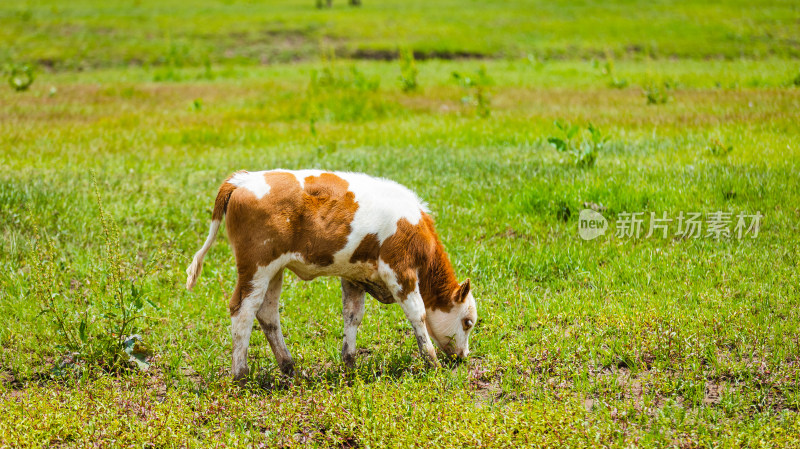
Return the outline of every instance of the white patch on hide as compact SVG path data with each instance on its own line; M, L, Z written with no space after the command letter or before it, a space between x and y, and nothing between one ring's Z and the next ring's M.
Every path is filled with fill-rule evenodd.
M261 199L270 192L270 187L266 182L264 175L267 171L259 171L257 172L239 172L234 174L228 182L229 183L238 187L246 189L255 195L257 199Z

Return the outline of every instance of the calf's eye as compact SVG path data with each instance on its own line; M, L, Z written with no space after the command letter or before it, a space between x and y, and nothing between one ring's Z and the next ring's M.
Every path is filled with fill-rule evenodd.
M468 318L463 320L463 326L464 330L466 330L470 329L473 325L474 324L472 320Z

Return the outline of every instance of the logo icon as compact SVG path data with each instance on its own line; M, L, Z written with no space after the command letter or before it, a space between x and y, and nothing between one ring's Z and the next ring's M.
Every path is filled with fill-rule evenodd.
M585 240L592 240L600 236L605 234L608 227L608 223L604 216L598 212L591 209L584 209L580 211L578 223L579 229L579 236Z

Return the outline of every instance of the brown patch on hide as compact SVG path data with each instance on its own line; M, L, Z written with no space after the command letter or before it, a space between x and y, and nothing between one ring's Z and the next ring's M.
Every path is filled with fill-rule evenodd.
M310 176L305 178L305 194L303 198L304 210L303 221L296 230L303 241L302 245L297 246L297 251L303 254L308 262L322 266L333 264L333 255L346 246L351 229L351 224L358 206L353 192L348 191L349 183L343 179L331 173L322 173L319 177Z
M371 233L364 236L358 247L354 251L349 261L350 263L363 262L367 262L376 263L379 256L380 247L380 243L375 233Z
M330 172L304 178L303 189L293 173L283 172L264 173L265 181L270 187L269 192L259 199L247 188L237 188L232 191L227 202L227 219L228 235L236 258L238 278L236 287L230 301L229 308L232 315L238 311L242 301L252 290L251 282L258 266L266 266L285 253L300 253L307 263L325 267L333 263L333 255L345 246L351 230L351 223L358 207L353 193L348 190L348 182Z
M426 309L439 309L448 311L452 308L455 296L460 287L456 279L448 257L435 231L433 220L428 214L422 212L422 218L417 225L413 225L406 219L400 219L397 224L397 231L383 242L380 252L380 258L388 263L395 273L402 288L401 295L404 296L413 291L417 283Z

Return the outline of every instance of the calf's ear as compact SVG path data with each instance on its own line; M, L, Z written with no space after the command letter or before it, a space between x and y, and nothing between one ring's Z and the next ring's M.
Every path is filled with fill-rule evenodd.
M470 291L471 286L470 284L470 280L468 277L461 285L456 293L455 302L463 302L466 298Z

